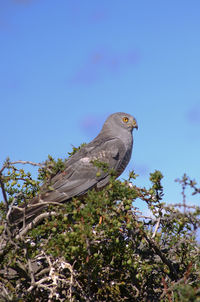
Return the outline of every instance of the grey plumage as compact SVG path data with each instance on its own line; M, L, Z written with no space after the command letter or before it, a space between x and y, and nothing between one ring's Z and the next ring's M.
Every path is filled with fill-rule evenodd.
M27 207L25 214L26 220L32 220L39 212L48 206L41 203L44 202L56 202L60 203L69 200L73 197L83 195L89 190L93 188L101 189L103 187L108 184L110 175L108 171L104 172L94 165L93 161L97 160L108 164L109 169L113 169L116 171L116 175L119 176L125 169L131 157L133 141L132 132L133 128L137 128L137 122L132 116L126 113L119 112L109 116L105 122L102 129L97 137L78 151L67 160L65 168L63 172L60 172L52 178L51 183L52 190L45 189L40 195L28 203L36 206ZM18 222L22 219L22 212L16 209L10 215L11 221Z

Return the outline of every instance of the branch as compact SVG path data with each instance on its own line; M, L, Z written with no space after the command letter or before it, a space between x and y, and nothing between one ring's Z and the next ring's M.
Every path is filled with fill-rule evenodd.
M1 178L1 172L0 174L0 184L3 196L4 200L6 204L6 211L8 211L9 207L9 206L6 193L4 186L4 184Z
M156 235L157 231L159 227L161 218L159 217L157 222L156 225L154 232L151 238L153 239Z
M9 221L9 217L11 213L12 209L16 208L15 207L14 204L16 201L16 199L17 195L13 200L8 210L6 217L7 221Z
M19 161L10 162L11 165L18 164L29 164L34 166L38 166L42 167L44 165L40 163L36 163L31 161L27 161L17 160Z
M27 292L30 292L33 288L37 286L37 287L41 287L47 290L49 289L48 286L49 285L43 285L44 282L52 280L49 278L51 277L45 277L39 280L40 281L35 282L35 284L30 286L27 290Z
M166 206L171 207L184 207L190 209L197 209L200 207L193 205L185 205L182 203L176 203L174 204L169 204Z
M31 279L31 285L33 285L34 287L35 283L35 279L34 272L31 261L27 256L28 260L27 258L28 262L28 268Z
M165 256L161 251L154 241L155 240L150 239L144 231L143 234L143 235L150 246L151 247L153 248L156 253L161 259L168 267L172 276L173 276L174 280L176 281L178 280L178 276L176 271L174 267L172 262L168 259Z
M20 164L29 164L35 166L43 167L44 165L40 163L36 163L31 161L25 161L19 160L17 161L12 162L6 161L6 162L3 166L0 171L0 175L3 171L3 170L11 165Z
M43 219L50 216L55 216L59 214L56 212L45 212L47 213L43 213L38 216L24 228L23 228L15 238L18 239L19 239L23 236L30 230L40 223Z

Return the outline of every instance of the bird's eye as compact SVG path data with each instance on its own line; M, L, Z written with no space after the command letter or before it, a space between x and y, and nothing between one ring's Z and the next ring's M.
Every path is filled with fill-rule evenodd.
M129 121L128 117L123 117L123 122L127 123Z

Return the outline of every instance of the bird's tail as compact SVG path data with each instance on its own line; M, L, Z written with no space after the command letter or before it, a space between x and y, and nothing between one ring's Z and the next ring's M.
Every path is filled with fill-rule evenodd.
M20 206L14 207L11 209L8 219L11 224L18 225L22 223L26 223L25 224L29 223L33 221L35 217L42 213L42 211L48 207L48 203L41 202L39 198L40 197L34 197L29 204L25 204L25 203Z

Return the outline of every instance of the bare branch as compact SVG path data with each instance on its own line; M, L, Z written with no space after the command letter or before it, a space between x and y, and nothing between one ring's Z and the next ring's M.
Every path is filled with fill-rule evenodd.
M31 279L31 284L34 285L35 285L35 281L34 272L32 266L31 260L28 258L28 267Z
M21 164L29 164L35 166L43 167L44 165L40 163L36 163L31 161L27 161L17 160L19 161L9 162L10 165Z
M55 205L64 207L64 204L57 202L40 201L37 203L31 204L27 204L26 207L22 207L24 208L17 206L13 206L13 209L16 209L22 212L23 212L28 209L30 209L43 205Z
M16 237L16 239L20 239L23 236L30 230L40 223L43 219L50 216L54 216L58 215L58 213L53 211L54 212L49 212L43 213L38 216L24 228L20 231L20 232Z
M155 229L153 234L151 238L153 239L156 235L157 231L159 227L161 218L159 217L157 221Z
M19 164L29 164L35 166L44 167L44 164L32 162L33 161L27 161L17 160L19 161L15 161L13 162L7 161L2 167L0 171L0 175L3 171L3 170L7 168L12 165Z
M190 209L198 209L199 207L200 206L192 205L186 205L182 203L176 203L174 204L168 204L168 207L184 207Z

